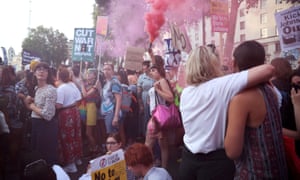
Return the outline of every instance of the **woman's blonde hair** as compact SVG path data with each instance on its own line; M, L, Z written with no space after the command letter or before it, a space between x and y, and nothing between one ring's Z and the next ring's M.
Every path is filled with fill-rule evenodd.
M211 50L204 46L201 46L191 51L186 66L186 79L188 84L193 85L197 85L201 83L205 82L217 77L221 76L222 74L220 63L218 59Z

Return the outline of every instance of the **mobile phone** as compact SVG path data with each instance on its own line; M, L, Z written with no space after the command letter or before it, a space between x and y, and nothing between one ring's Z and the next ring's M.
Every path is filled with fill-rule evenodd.
M292 88L294 88L296 92L297 94L299 89L300 89L300 85L296 84L292 84Z

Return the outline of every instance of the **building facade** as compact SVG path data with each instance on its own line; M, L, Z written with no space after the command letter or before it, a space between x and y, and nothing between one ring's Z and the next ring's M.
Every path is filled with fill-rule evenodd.
M281 56L286 56L288 52L282 52L281 50L275 18L275 13L289 8L293 6L299 6L300 9L299 3L293 5L282 0L258 0L258 4L256 8L246 9L246 4L244 0L240 5L237 14L235 34L234 41L234 47L246 40L255 40L261 43L265 47L266 53L266 57L267 61L271 61L273 58ZM193 24L188 27L188 33L193 48L205 44L215 44L222 56L226 37L226 33L212 32L211 19L208 15L200 19L198 23ZM298 66L296 61L298 57L295 57L295 59L291 59L291 63L293 67ZM204 34L202 33L204 28Z

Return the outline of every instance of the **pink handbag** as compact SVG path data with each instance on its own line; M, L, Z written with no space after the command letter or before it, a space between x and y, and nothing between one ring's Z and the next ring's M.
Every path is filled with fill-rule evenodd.
M174 103L173 103L168 106L169 105L157 104L157 105L153 112L153 116L157 121L159 125L160 129L164 129L177 128L182 126L182 124L180 118L179 110L178 109Z

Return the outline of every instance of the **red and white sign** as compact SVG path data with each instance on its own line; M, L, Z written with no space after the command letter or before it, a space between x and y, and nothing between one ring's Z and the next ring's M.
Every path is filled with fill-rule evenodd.
M228 0L211 0L211 6L210 10L211 16L212 32L228 32L229 23L228 6Z

